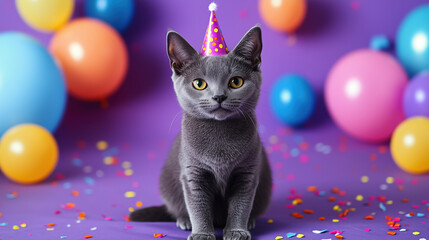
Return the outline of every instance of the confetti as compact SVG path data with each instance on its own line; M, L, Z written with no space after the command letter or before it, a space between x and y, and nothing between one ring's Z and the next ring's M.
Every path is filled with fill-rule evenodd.
M383 204L383 203L380 202L379 204L379 208L384 212L386 212L386 208Z
M312 232L316 234L320 234L324 233L328 231L329 230L326 229L322 230L313 230Z
M357 200L355 201L362 201L363 200L363 196L361 195L357 195L355 199Z
M273 219L268 219L267 222L268 223L270 224L273 223Z
M396 235L396 232L387 232L388 235Z
M369 215L363 218L366 220L372 220L375 218L373 216Z
M107 149L108 147L108 143L105 141L98 141L96 145L96 146L98 150L103 151Z
M93 238L93 236L91 235L86 235L82 238L86 239Z
M304 238L306 236L303 234L297 234L297 236L295 237L300 238Z
M17 230L21 228L20 227L16 225L14 225L13 228L13 230Z
M420 232L414 232L411 234L416 235L420 235Z
M286 234L286 237L289 238L295 237L297 234L292 232L290 232Z
M158 233L156 233L152 235L156 238L162 238L166 236L166 234Z
M276 235L275 240L285 239L281 236L277 236Z

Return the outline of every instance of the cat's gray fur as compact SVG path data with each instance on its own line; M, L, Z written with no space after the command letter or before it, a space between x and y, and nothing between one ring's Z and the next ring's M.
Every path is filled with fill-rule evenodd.
M177 226L185 230L193 230L187 240L215 240L214 226L223 227L223 240L251 240L250 230L254 227L256 218L266 211L270 199L272 184L270 167L258 133L254 110L258 101L262 79L260 69L260 56L262 48L261 31L260 26L254 26L243 38L233 51L223 56L204 56L199 54L176 32L170 31L167 35L167 50L173 72L172 80L178 100L184 111L181 132L174 142L162 171L160 185L164 206L140 209L129 215L132 221L165 221L176 220ZM229 79L238 76L245 80L242 88L234 89L228 85ZM193 88L192 83L196 79L204 79L208 85L206 89L200 91ZM218 95L223 95L227 98L220 103L212 98Z

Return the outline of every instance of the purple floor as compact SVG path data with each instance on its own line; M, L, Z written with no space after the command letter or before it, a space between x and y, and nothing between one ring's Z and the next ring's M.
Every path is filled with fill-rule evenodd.
M269 92L276 79L285 73L296 72L307 77L318 94L322 95L325 78L330 68L338 58L355 49L367 47L372 36L383 33L393 40L401 19L413 8L428 1L422 0L380 0L376 1L354 0L308 0L308 16L301 29L293 36L275 32L263 23L257 11L257 1L218 1L219 9L217 13L224 37L231 49L251 26L261 22L264 44L262 66L264 81L257 111L261 136L270 158L274 181L274 188L271 206L252 232L253 240L267 240L301 234L307 239L338 239L331 231L341 231L344 239L429 239L429 175L410 175L400 170L393 162L388 144L367 144L349 137L332 123L324 107L323 98L319 96L316 114L307 125L299 129L291 129L281 124L272 114L269 105ZM90 234L95 239L155 239L154 234L165 234L164 239L185 239L189 233L176 228L175 223L137 223L125 221L132 208L161 204L158 188L158 177L169 148L180 129L181 112L173 91L165 48L165 34L169 27L179 32L195 47L201 46L209 14L207 10L208 1L137 0L136 20L124 36L130 53L130 70L122 88L102 106L98 103L85 103L69 98L67 110L62 123L55 136L60 146L60 158L58 167L50 178L39 184L26 186L13 183L0 174L0 239L81 239ZM29 33L47 44L51 36L31 29L20 20L12 0L0 0L0 31L17 30ZM75 16L82 16L82 1L78 0ZM388 225L399 223L394 231ZM320 235L313 230L326 230ZM394 232L396 236L389 236L387 232Z

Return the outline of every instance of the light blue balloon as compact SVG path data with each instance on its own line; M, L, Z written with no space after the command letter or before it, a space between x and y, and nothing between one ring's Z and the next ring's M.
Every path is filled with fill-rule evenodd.
M396 53L399 59L411 77L425 70L429 70L429 4L425 4L415 9L408 14L400 25L396 38Z
M277 117L285 124L295 127L304 124L314 112L316 99L314 91L306 79L299 75L293 74L282 76L275 84L272 89L270 99L272 109Z
M132 20L134 16L135 6L134 0L86 0L85 5L85 11L87 16L98 19L107 23L117 30L117 31L122 32L127 29Z
M42 126L51 132L54 132L61 121L66 103L66 90L63 76L59 68L52 57L48 52L43 45L31 37L22 33L14 32L7 32L0 35L0 136L7 130L16 125L24 123L33 123Z

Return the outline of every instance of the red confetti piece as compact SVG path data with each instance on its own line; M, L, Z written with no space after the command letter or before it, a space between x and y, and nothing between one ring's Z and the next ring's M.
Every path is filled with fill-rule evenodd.
M51 223L44 225L47 227L51 227L55 226L55 223Z
M94 237L91 235L86 235L82 238L87 239Z
M166 236L166 234L159 233L155 233L152 235L156 238L162 238Z
M369 215L363 218L366 220L372 220L375 218L373 216Z
M305 209L304 208L303 213L309 214L313 214L315 212L312 210Z
M321 217L320 216L319 221L325 221L327 219L325 217Z
M387 232L388 235L396 235L396 232Z

